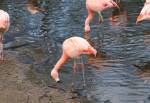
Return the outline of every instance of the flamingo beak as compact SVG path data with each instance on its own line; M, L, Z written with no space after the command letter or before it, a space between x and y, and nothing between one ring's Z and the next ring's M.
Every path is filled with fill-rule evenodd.
M96 58L97 50L96 49L92 48L91 52Z
M138 23L138 22L142 21L143 15L140 14L137 18L136 23L137 25Z
M55 78L55 80L58 84L60 81L59 76L58 78Z
M95 58L97 54L97 50L95 49L94 54Z
M88 53L91 54L93 54L96 58L97 50L92 47L88 47Z
M95 51L94 55L96 58L97 52L97 51Z

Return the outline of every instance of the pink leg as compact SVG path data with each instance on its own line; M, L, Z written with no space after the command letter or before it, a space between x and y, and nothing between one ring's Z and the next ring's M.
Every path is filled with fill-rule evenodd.
M84 65L82 55L80 59L81 63L82 74L83 82L83 86L85 87L86 86L85 79L85 66Z
M102 23L104 20L102 15L101 12L98 12L99 16L99 23Z
M72 80L72 85L71 83L72 88L71 88L73 91L74 85L75 73L76 73L77 67L76 59L74 58L73 58L73 65L72 69L73 67Z
M73 72L76 73L77 67L76 59L74 58L73 62L74 60L73 65Z
M3 61L4 60L3 55L3 35L0 35L0 60Z

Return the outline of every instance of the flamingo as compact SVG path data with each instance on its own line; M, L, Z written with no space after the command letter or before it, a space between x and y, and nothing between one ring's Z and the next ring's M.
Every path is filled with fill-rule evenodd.
M146 0L146 1L143 8L142 9L138 17L137 16L136 24L141 21L146 20L150 20L150 0Z
M66 62L67 62L68 59L71 58L75 59L76 58L82 54L92 54L96 56L97 51L90 45L86 39L79 37L78 37L74 36L76 37L71 37L67 39L63 42L62 47L63 52L60 58L57 62L53 69L51 71L51 77L57 82L61 81L60 80L59 77L59 73L58 73L62 65ZM76 69L76 64L74 60L74 64L73 68Z
M3 60L3 35L8 29L10 24L9 15L8 13L3 10L0 10L0 60Z
M86 0L86 6L88 13L88 15L85 21L85 28L84 26L85 33L91 32L90 31L90 26L89 25L92 19L93 19L94 13L95 12L97 12L99 15L99 22L103 22L103 18L101 12L106 9L108 8L115 7L119 8L119 6L112 0Z

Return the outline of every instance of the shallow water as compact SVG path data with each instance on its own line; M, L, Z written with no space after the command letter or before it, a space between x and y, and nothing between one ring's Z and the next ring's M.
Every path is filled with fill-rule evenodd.
M136 18L141 9L144 3L140 1L133 1L129 0L121 2L120 6L121 6L120 12L116 9L110 9L103 12L104 18L105 18L103 23L99 25L98 21L97 14L91 24L91 33L88 35L83 35L84 21L87 15L84 1L80 0L76 0L72 1L68 0L40 0L36 1L38 7L34 2L34 5L32 4L30 0L18 1L13 1L3 0L0 4L1 4L1 9L7 10L10 15L11 21L11 25L9 30L5 36L5 49L10 49L20 51L20 57L17 58L22 62L28 64L32 64L32 67L37 74L39 79L47 83L47 85L51 85L52 82L49 76L49 72L60 56L61 54L61 44L65 38L76 35L84 37L88 39L98 51L98 54L96 58L89 56L84 56L86 71L85 70L86 81L86 85L88 85L85 90L82 87L82 75L79 71L74 79L76 91L80 93L80 97L86 97L87 100L92 100L92 103L150 103L150 65L149 67L150 59L150 38L149 21L140 22L137 26L135 23ZM70 82L72 77L72 60L65 64L62 68L61 75L61 79L64 80L60 87L67 89L70 88L71 84ZM81 100L80 103L87 103L87 101ZM35 9L31 6L35 6L36 5L38 9ZM27 5L28 3L32 5Z

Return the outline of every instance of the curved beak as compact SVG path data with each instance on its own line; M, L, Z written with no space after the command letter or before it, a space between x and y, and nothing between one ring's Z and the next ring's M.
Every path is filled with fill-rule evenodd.
M140 14L137 18L136 23L137 25L138 23L138 22L142 21L143 15Z

